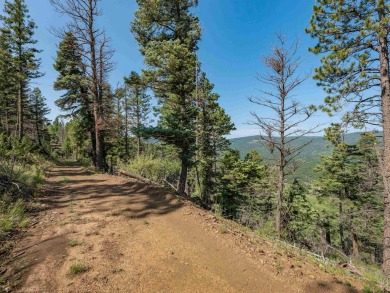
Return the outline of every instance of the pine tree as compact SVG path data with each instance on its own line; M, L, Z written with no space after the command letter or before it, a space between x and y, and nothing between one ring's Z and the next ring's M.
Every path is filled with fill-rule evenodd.
M135 72L131 72L129 78L125 78L127 93L128 97L125 98L124 103L125 101L124 109L126 113L126 124L129 119L130 125L132 125L132 130L137 139L137 151L138 157L142 152L142 129L145 129L151 121L149 116L152 110L150 100L151 102L151 98L146 92L146 87L142 85L141 79L139 75Z
M353 243L353 255L360 258L362 256L360 252L364 252L371 256L365 260L373 262L380 261L382 257L383 246L381 236L383 236L383 211L384 207L383 194L383 183L381 179L380 172L376 150L379 141L375 134L368 132L364 132L361 136L356 145L357 151L353 158L360 166L359 170L361 175L362 180L358 182L358 189L359 191L357 199L352 202L351 215L349 219L351 228L351 234L354 238L352 239Z
M49 121L45 116L50 113L50 109L47 106L44 98L40 89L38 88L34 88L29 96L28 107L30 115L30 120L33 126L35 132L35 136L38 143L41 147L43 145L43 141L45 137L46 127Z
M318 44L309 50L315 53L323 55L321 60L322 64L317 70L314 77L329 95L325 101L327 105L324 109L329 111L338 110L351 103L354 105L353 110L346 115L346 119L354 122L359 126L366 123L382 126L384 134L383 157L383 177L385 189L385 217L383 268L386 273L390 275L390 190L389 186L390 168L390 87L389 64L389 19L390 5L385 0L366 0L358 1L346 0L342 1L334 0L319 0L317 5L315 5L310 28L306 30L313 37L318 39Z
M140 52L145 58L145 64L149 67L143 73L144 80L153 90L161 105L159 110L160 116L158 126L150 131L154 136L167 143L175 146L180 150L179 155L181 162L181 171L177 189L179 193L185 193L187 181L188 169L192 161L195 149L195 127L196 111L194 98L195 82L196 57L195 53L200 36L199 19L189 11L198 5L198 0L165 0L161 1L143 0L138 0L139 9L135 12L135 19L132 24L132 31L140 46Z
M84 106L88 107L89 100L87 93L87 80L85 70L85 66L82 60L82 48L78 43L76 38L72 32L65 32L65 33L58 47L57 56L55 61L54 68L59 74L54 84L54 89L60 91L67 91L56 102L57 106L59 106L61 110L68 112L71 114L75 114L80 111L80 108Z
M351 254L358 258L360 257L360 251L367 251L376 247L378 243L376 239L380 233L381 229L380 218L378 218L382 210L380 179L376 155L374 149L377 140L375 136L369 133L362 134L360 139L356 145L349 145L343 142L342 137L342 133L340 124L335 124L326 130L326 138L332 143L333 147L332 155L327 157L325 156L321 158L321 164L315 169L322 174L316 184L316 188L318 195L334 199L338 206L338 216L335 221L338 225L338 240L343 251L348 254ZM365 243L364 247L359 248L359 243ZM368 228L372 233L367 233Z
M340 246L344 252L347 252L347 247L345 234L347 218L345 208L348 200L352 200L357 193L357 182L362 179L361 175L355 162L350 160L351 154L356 150L355 146L350 146L342 142L342 133L340 124L334 124L334 125L326 129L326 133L325 138L329 140L333 145L334 148L331 157L321 157L321 164L316 169L316 171L321 173L320 178L317 182L317 189L320 196L331 196L337 199L338 203L339 231L339 240Z
M317 224L319 220L319 215L310 202L307 197L308 192L304 185L295 178L291 183L287 184L285 195L283 210L284 215L285 236L290 242L299 244L307 248L312 249L316 246L319 241Z
M51 148L56 151L61 151L65 138L65 125L64 121L59 118L61 117L56 117L52 123L48 127L48 132L49 132Z
M2 31L8 35L8 40L12 57L13 67L15 71L15 76L17 88L16 100L17 110L17 132L19 139L22 139L24 135L24 123L26 103L27 99L28 85L31 80L43 76L39 71L40 61L36 56L40 51L33 46L38 42L33 39L34 31L36 28L35 22L30 19L27 6L24 0L5 0L4 15L0 17L0 19L3 23Z
M196 93L196 101L198 112L196 123L197 140L196 173L196 183L203 202L208 207L211 202L211 195L216 192L217 161L218 155L228 147L229 143L225 136L235 129L234 125L231 121L230 116L227 115L222 107L218 104L219 95L213 92L214 85L209 81L204 73L202 73L198 82L198 90Z
M214 200L215 204L221 208L224 215L236 219L240 219L246 225L253 221L253 216L256 215L258 216L263 207L269 204L269 197L266 195L270 193L269 187L270 177L270 173L268 165L263 162L259 154L254 150L246 156L244 160L241 160L239 151L230 149L226 152L220 161L221 166L218 175L218 191Z
M59 74L54 84L54 89L60 91L66 91L56 102L56 105L63 111L67 112L71 116L75 117L77 116L81 118L79 130L83 132L87 131L89 133L92 147L91 155L93 163L96 167L96 146L95 123L93 112L93 105L91 96L88 90L88 79L86 71L86 66L83 61L83 49L72 32L65 32L59 46L57 53L57 57L55 61L54 68Z
M108 89L106 80L108 73L114 68L111 60L113 56L113 52L109 47L109 40L106 35L104 30L97 27L97 18L102 15L99 5L100 0L70 0L65 2L58 0L50 0L57 11L70 17L70 21L68 25L76 39L78 44L82 46L83 61L88 79L88 89L93 107L94 127L94 140L96 144L93 148L96 150L96 168L100 171L107 171L106 158L105 134L108 127L106 119L108 115L105 106L112 104L107 99L114 96L110 93L104 91Z
M12 126L16 124L15 117L16 119L15 102L16 98L15 91L16 87L15 80L15 76L13 66L12 53L10 49L9 38L8 34L3 31L0 31L0 97L0 119L1 131L6 133L7 136L11 135L11 132L15 130Z

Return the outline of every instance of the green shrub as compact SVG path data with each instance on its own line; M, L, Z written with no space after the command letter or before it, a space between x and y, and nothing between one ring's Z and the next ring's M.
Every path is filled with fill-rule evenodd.
M79 262L72 264L70 268L70 274L73 275L77 275L88 271L89 269L89 268L86 264Z
M91 167L92 165L92 160L90 158L82 157L78 159L78 161L82 166L87 167Z
M81 243L76 240L70 240L67 244L68 246L73 247L80 245L80 244Z
M20 141L14 138L6 138L0 134L0 240L4 240L6 236L16 229L27 226L28 220L24 200L35 195L44 181L44 174L43 169L48 165L43 155L40 154L40 148L30 140L26 138Z
M126 164L123 164L119 167L122 168L129 172L137 174L141 176L149 179L155 182L163 183L165 181L175 183L179 176L180 172L180 162L177 160L173 160L169 157L165 158L161 158L150 155L142 155L135 158Z
M13 163L8 161L0 160L0 193L12 198L26 197L29 196L34 195L35 192L44 181L44 174L42 170L34 166L25 166Z

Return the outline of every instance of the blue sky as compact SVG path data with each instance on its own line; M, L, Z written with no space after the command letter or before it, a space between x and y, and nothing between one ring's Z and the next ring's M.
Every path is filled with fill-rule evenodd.
M314 68L319 64L319 57L308 52L307 48L315 42L304 31L308 25L312 11L313 0L200 0L195 12L199 16L203 32L202 39L199 45L199 58L208 77L215 85L215 91L221 95L220 103L231 117L236 126L237 130L232 133L230 137L236 137L259 134L257 128L246 123L251 120L250 110L265 116L273 115L249 102L247 97L259 95L258 89L262 87L256 78L257 74L264 73L265 68L261 63L261 55L268 54L274 43L275 33L283 33L291 39L297 37L300 41L300 54L303 59L302 74L313 72ZM112 40L111 44L116 52L114 58L117 68L110 74L110 82L114 86L133 70L138 71L143 67L143 60L138 51L137 43L130 32L130 24L137 6L134 0L101 0L101 6L103 14L99 21L100 25L105 28L108 35ZM56 54L58 39L49 32L50 27L60 27L66 23L66 18L56 13L48 0L26 0L31 15L38 27L35 37L38 41L37 47L44 50L40 55L42 59L42 70L46 75L33 83L43 91L51 110L50 119L54 118L61 113L54 104L55 99L59 97L60 93L53 90L53 83L57 75L52 66ZM315 81L309 79L296 93L296 98L306 104L319 104L323 101L324 95L323 91L315 85ZM329 122L327 115L319 112L306 126L319 122Z

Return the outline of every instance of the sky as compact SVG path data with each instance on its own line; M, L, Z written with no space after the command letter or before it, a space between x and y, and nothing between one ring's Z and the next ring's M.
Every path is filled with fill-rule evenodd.
M199 44L199 59L206 74L215 87L214 91L220 95L220 103L231 117L237 129L228 137L240 137L259 134L258 129L253 125L248 124L252 119L250 112L254 111L261 116L273 116L270 112L248 101L250 96L260 96L259 89L263 87L256 78L259 74L263 74L267 71L261 60L261 56L268 55L275 43L275 33L281 33L291 40L298 38L300 45L299 54L302 58L301 74L311 74L319 64L319 57L308 52L308 47L316 43L304 30L308 27L314 0L199 0L199 6L193 11L200 19L202 30L202 39ZM123 82L123 77L134 71L140 71L143 67L143 59L139 52L137 43L130 31L130 25L137 7L136 0L101 0L101 6L103 13L99 20L99 26L104 27L111 40L111 45L115 50L114 61L117 67L110 75L109 80L113 87ZM55 11L48 0L26 0L31 16L38 26L35 37L38 41L37 48L44 50L40 55L42 62L41 71L45 73L43 77L34 81L32 85L40 88L46 98L51 111L49 118L53 119L61 113L53 102L62 94L53 90L53 84L57 76L53 66L59 39L50 32L51 28L61 27L69 20ZM322 89L318 88L315 81L309 79L295 92L296 98L303 104L322 104L325 95ZM307 128L313 124L331 122L325 113L319 113L303 126ZM0 5L3 6L4 0L0 0Z

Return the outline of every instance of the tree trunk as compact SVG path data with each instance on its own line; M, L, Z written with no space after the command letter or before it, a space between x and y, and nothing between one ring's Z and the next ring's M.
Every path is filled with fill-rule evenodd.
M40 136L39 126L38 122L35 122L36 132L38 143L38 145L42 147L41 134Z
M90 57L91 76L92 84L91 89L93 97L93 101L94 127L96 142L96 169L99 171L105 171L105 154L104 156L105 149L104 145L103 124L103 117L102 113L103 109L102 100L102 89L101 89L103 81L100 76L99 71L98 65L99 60L97 56L96 47L97 43L96 38L96 29L94 28L95 20L94 7L93 7L95 3L92 1L88 1L87 16L88 18L87 23L88 43L90 51L88 52Z
M325 232L326 240L327 244L332 245L331 240L331 236L330 225L329 218L327 218L325 224Z
M383 254L383 270L388 276L390 273L390 191L388 187L389 186L390 170L390 90L389 67L389 56L387 34L384 34L383 37L379 36L380 50L379 54L380 60L380 71L382 107L383 138L384 157L383 160L383 176L385 189L384 196L384 231ZM386 16L383 8L379 10L379 20L382 20Z
M101 117L100 108L99 110L100 106L96 101L94 104L95 131L96 143L96 168L100 171L105 171L104 141L104 137L102 129L103 118Z
M137 136L137 150L138 156L140 156L142 152L142 149L141 138L138 134Z
M280 118L280 127L279 131L280 135L280 147L279 169L278 188L277 203L276 220L276 224L277 236L280 240L282 232L282 210L284 189L285 171L286 164L285 159L285 115L285 102L286 96L284 80L283 73L280 79L282 79L281 90L281 100L280 98L281 105L279 114Z
M188 151L183 151L183 155L181 161L181 171L179 180L178 185L177 192L180 194L185 194L187 182L188 168L188 156L187 158Z
M17 127L18 137L20 141L22 139L24 135L23 130L24 130L23 109L23 85L21 81L19 81L18 89L17 104L17 121L18 129Z
M96 154L96 137L95 132L93 128L91 128L90 131L90 135L92 151L92 158L93 164L95 168L97 167Z
M357 235L356 234L352 228L351 232L352 244L353 252L353 256L358 259L360 258L358 243Z
M343 252L346 252L345 246L344 235L344 227L342 218L343 214L343 204L341 200L340 199L339 206L339 216L340 220L339 229L340 242L341 248Z
M281 237L282 225L281 220L282 222L282 201L284 190L284 177L283 170L281 167L279 171L278 186L277 202L276 219L276 225L277 235L279 239Z
M125 106L124 105L125 110L125 147L126 157L128 160L129 156L129 149L128 132L128 109L127 100L128 102L126 95L124 100ZM126 89L126 93L127 95L127 91Z
M9 123L9 102L7 98L6 102L5 117L5 132L7 136L10 136L11 133Z

